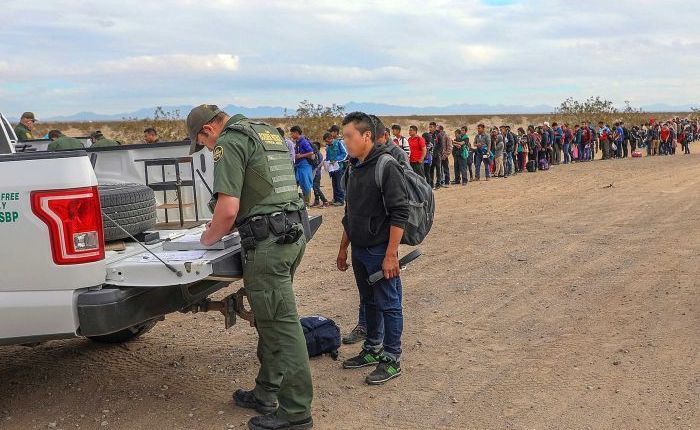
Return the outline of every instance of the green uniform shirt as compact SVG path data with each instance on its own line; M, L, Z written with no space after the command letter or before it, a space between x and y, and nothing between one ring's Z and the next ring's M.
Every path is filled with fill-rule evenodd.
M60 136L55 140L48 145L48 151L72 150L79 149L85 149L81 142L77 139L71 137L65 136Z
M106 137L102 137L95 140L91 147L110 147L117 146L121 145L117 141L105 138Z
M217 145L214 150L214 183L213 190L215 194L222 193L240 199L240 207L237 219L242 221L251 216L266 214L282 211L294 211L303 209L304 205L299 197L282 202L272 203L263 203L262 200L269 200L267 197L272 195L274 187L269 181L269 169L267 159L267 153L262 145L241 132L225 128L217 140ZM244 115L233 115L224 126L229 126L246 119Z
M21 123L16 126L14 130L17 137L20 142L21 142L34 139L31 132L24 124Z

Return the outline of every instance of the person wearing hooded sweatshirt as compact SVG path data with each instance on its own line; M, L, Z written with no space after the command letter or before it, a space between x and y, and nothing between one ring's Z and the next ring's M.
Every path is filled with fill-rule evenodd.
M375 145L384 147L389 154L400 164L409 164L409 158L405 151L398 146L393 144L390 140L391 138L389 130L385 130L384 126L380 119L374 115L369 115L376 129ZM365 339L367 334L367 328L366 307L360 304L358 312L358 321L354 329L346 336L341 340L346 344L352 344Z
M379 157L389 153L387 145L376 145L377 128L370 116L361 112L352 112L343 118L343 135L350 158L348 172L346 176L346 200L345 213L342 221L343 232L336 262L338 270L344 271L348 269L348 247L352 246L352 267L360 294L360 304L366 308L367 335L359 355L343 361L343 368L350 369L376 365L374 370L366 379L367 383L373 385L381 384L401 375L401 337L403 329L402 286L399 274L398 248L409 216L409 205L406 180L401 165L391 162L386 164L381 178L382 184L381 188L376 184L375 171ZM371 287L368 282L369 275L381 270L385 276Z

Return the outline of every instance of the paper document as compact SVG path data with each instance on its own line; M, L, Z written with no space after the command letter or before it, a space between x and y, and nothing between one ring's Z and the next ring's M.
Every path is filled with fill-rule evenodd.
M188 251L174 251L156 252L155 254L164 261L169 262L178 262L183 261L190 262L201 259L206 254L207 250L192 250ZM141 263L145 263L158 262L158 259L149 253L144 253L132 258Z
M340 166L338 162L336 161L332 162L325 162L326 164L326 169L328 172L332 172L336 171L340 169Z

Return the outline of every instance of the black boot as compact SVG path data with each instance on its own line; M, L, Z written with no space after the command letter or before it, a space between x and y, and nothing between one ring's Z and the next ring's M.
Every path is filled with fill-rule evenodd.
M266 415L258 416L251 418L248 422L248 428L252 430L301 430L313 428L313 419L310 417L303 420L295 421L290 421L280 418L273 414Z
M236 405L244 408L253 409L262 414L267 414L275 412L277 410L277 406L276 402L265 402L257 399L252 391L247 391L240 389L234 393L233 398Z

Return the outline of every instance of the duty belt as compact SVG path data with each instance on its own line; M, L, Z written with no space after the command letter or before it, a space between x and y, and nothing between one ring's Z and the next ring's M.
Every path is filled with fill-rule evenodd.
M245 220L238 228L241 239L241 243L244 249L254 249L258 242L265 241L270 235L277 236L277 244L286 244L295 243L304 233L302 225L302 214L299 210L294 212L277 212L270 214L253 216Z

